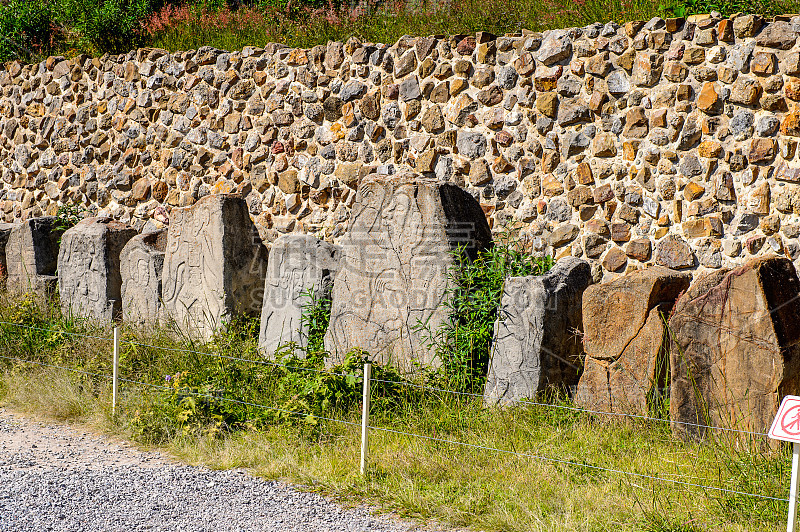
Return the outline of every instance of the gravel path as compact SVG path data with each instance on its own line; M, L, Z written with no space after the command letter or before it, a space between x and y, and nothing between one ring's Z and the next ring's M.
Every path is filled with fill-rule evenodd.
M0 531L38 530L103 531L165 530L208 531L376 531L394 532L416 530L413 526L387 517L373 517L364 509L344 509L319 495L300 492L278 482L260 480L241 470L217 471L174 463L159 453L138 451L125 443L112 441L75 428L32 421L0 408Z

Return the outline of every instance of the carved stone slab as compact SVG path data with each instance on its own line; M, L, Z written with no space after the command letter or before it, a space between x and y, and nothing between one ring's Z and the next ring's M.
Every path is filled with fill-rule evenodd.
M291 342L303 348L307 345L307 327L303 327L301 321L303 305L313 304L307 293L310 288L315 298L330 296L334 276L339 269L341 248L323 241L310 235L282 235L272 245L268 264L260 326L259 348L268 354L273 354L278 348Z
M58 266L59 292L62 311L65 315L74 315L108 321L121 318L122 303L121 290L122 281L120 273L120 253L127 242L137 234L136 230L122 223L109 218L86 218L63 234L59 251Z
M678 299L669 322L672 343L670 352L671 372L670 416L673 421L673 433L681 437L703 437L707 431L703 427L676 423L681 422L759 432L767 432L783 396L800 394L800 281L791 262L787 258L759 257L734 270L713 272L695 281L686 293Z
M139 235L129 240L120 254L120 264L122 280L122 294L123 320L129 323L141 325L158 322L162 317L162 274L167 238L167 229Z
M10 291L19 293L23 292L52 293L56 285L57 279L56 274L60 233L53 230L55 217L41 217L26 220L12 228L6 247L6 261L8 272L7 286Z
M257 315L261 311L267 252L249 216L247 205L239 195L207 195L191 207L172 209L163 269L163 309L186 335L202 340L209 340L215 331L240 314Z
M0 223L0 280L7 279L8 272L6 258L6 247L12 230L14 226L12 224L4 223Z
M539 276L513 277L506 280L494 332L492 353L483 399L488 403L505 403L526 398L534 398L536 394L551 388L565 388L577 383L580 369L581 343L581 300L584 290L592 283L591 266L584 260L569 256L559 261L551 271Z
M625 275L610 282L591 286L583 295L584 347L586 354L584 371L579 383L575 399L579 406L593 410L648 415L650 407L648 400L660 392L665 383L668 364L668 332L665 325L668 315L680 293L689 287L691 275L660 266L654 266Z
M407 370L415 362L425 365L438 365L426 344L426 334L417 326L422 325L434 332L448 315L443 303L448 285L448 270L455 260L451 252L461 245L468 246L470 254L490 244L491 233L480 206L473 197L457 186L413 177L378 177L361 182L352 210L347 232L341 240L343 264L334 281L331 320L324 344L336 361L355 348L363 348L376 360L385 363L391 362Z

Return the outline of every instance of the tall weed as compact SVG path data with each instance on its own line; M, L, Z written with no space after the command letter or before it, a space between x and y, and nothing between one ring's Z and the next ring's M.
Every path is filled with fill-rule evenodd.
M505 231L498 237L498 241L490 248L480 252L472 261L461 248L453 253L456 261L449 274L449 284L444 304L449 312L449 318L435 331L428 331L429 348L434 351L441 364L441 369L430 376L438 384L458 391L475 392L482 389L486 376L495 322L503 291L504 282L509 277L540 275L550 270L553 265L552 257L538 258L525 251L521 242L513 237L510 231Z

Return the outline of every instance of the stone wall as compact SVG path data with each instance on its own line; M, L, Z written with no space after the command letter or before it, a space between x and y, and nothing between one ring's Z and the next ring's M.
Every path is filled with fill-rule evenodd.
M269 241L286 232L317 233L334 242L343 234L359 182L369 174L415 173L455 182L475 196L495 229L514 219L522 223L522 233L536 252L581 256L601 263L607 276L653 262L676 268L723 268L764 253L799 255L800 165L795 152L800 131L800 50L797 43L800 17L766 21L751 15L721 20L706 16L604 25L498 37L485 33L444 38L404 38L391 46L350 41L300 50L274 45L229 53L208 48L178 53L144 49L121 56L54 58L32 65L9 63L0 68L0 206L5 222L54 213L60 204L84 204L94 215L110 215L139 229L167 224L173 207L186 207L207 194L241 192L263 239Z

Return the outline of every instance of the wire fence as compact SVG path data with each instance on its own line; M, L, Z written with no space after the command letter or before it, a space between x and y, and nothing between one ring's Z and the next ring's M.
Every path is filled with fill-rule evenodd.
M568 459L506 449L422 434L369 424L369 407L365 409L361 423L299 411L197 391L180 389L182 394L277 412L291 416L308 417L348 426L362 426L362 463L366 461L367 429L427 441L491 452L573 467L605 472L632 478L646 479L652 481L769 501L788 502L790 499L726 488L659 475L600 466ZM120 340L118 344L113 338L38 327L4 321L0 321L0 325L9 326L110 342L116 360L120 343L143 348L215 357L240 362L279 367L291 370L308 371L346 377L355 376L325 369L287 365L273 361L249 359L205 351L160 346L129 340ZM673 421L661 418L625 413L600 411L564 405L545 403L527 400L516 400L511 403L571 411L587 414L625 417L652 422L682 424L712 430L762 437L768 434L716 426ZM0 354L0 359L26 364L31 364L108 380L118 381L130 385L174 393L178 390L173 387L144 382L119 376L89 371L72 367ZM410 382L371 377L366 363L363 374L364 394L362 399L368 407L372 391L372 383L411 387L433 392L484 400L481 394L452 390ZM113 337L118 337L116 330Z
M615 416L654 422L668 423L717 431L722 431L768 438L768 433L762 432L748 431L739 429L694 423L649 416L640 415L622 412L615 412L587 409L573 406L538 402L527 399L510 399L504 404L516 404L558 409L594 415ZM462 396L466 396L483 399L484 395L474 393L451 390L408 382L372 378L372 382L398 385L418 388L420 389Z

